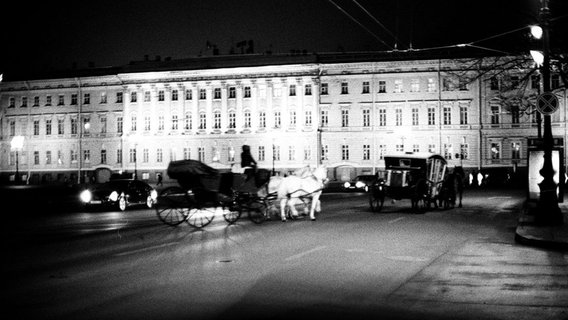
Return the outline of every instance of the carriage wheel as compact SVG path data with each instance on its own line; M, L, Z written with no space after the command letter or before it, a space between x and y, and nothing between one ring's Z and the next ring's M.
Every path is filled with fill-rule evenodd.
M179 187L168 187L161 192L154 206L159 220L168 225L173 226L177 226L187 219L190 203L184 190Z
M229 197L227 196L225 201L221 201L223 212L223 217L227 223L232 224L236 222L240 217L242 213L242 208L238 205L234 199L235 198Z
M267 205L264 200L258 199L254 199L256 200L253 200L244 207L244 211L247 211L249 219L254 222L254 223L259 224L263 222L267 219L268 211Z
M214 207L210 208L193 208L188 210L188 215L186 221L188 224L196 228L202 228L206 226L211 223L214 219L217 208Z

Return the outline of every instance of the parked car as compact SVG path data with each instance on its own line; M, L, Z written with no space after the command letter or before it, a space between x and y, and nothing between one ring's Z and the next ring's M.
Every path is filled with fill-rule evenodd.
M343 186L344 190L355 191L363 191L368 192L370 187L375 180L376 180L376 176L374 175L360 175L356 177L352 181L348 181L344 182Z
M137 205L144 205L151 209L157 198L157 191L145 182L139 180L125 179L117 179L111 180L105 183L94 185L84 190L80 194L80 199L84 204L89 206L93 205L114 206L122 211L126 210L128 206Z

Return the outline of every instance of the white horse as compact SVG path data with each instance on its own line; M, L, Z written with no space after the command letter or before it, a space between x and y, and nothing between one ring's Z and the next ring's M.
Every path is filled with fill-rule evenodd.
M325 166L320 166L312 170L310 174L306 174L302 177L291 175L281 179L277 189L277 199L280 199L281 217L282 221L286 221L286 217L285 213L286 205L288 205L291 211L293 216L297 216L298 213L295 207L296 202L300 201L300 197L307 197L311 198L311 205L309 214L312 221L315 221L315 211L321 212L321 208L319 199L326 182L327 182L327 170Z

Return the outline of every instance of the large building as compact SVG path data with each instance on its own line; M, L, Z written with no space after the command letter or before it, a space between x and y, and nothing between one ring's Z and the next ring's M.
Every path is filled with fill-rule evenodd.
M361 54L276 56L272 55L218 56L179 60L158 60L133 62L123 67L79 70L0 82L0 178L3 184L19 180L34 183L105 181L114 173L135 174L138 178L154 182L158 174L164 174L170 160L197 159L217 168L226 169L240 161L241 145L249 145L260 167L285 172L307 165L327 164L330 178L340 181L349 179L358 174L369 174L384 168L383 155L396 152L432 152L442 154L452 166L462 166L469 172L490 172L494 175L526 174L529 138L538 136L539 117L534 108L534 99L540 88L539 78L529 57L478 57L446 58L399 53L381 54ZM559 75L552 74L552 86L560 100L560 110L552 115L553 134L562 143L567 139L566 90L561 88ZM17 135L23 142L20 146L11 143Z

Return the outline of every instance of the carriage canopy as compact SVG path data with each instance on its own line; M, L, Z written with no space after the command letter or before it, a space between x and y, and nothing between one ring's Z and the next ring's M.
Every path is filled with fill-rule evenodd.
M429 182L431 194L437 194L440 184L444 179L446 174L447 164L446 160L439 154L427 153L416 153L411 152L388 155L384 156L386 175L386 185L392 187L412 187L418 180L425 179Z

